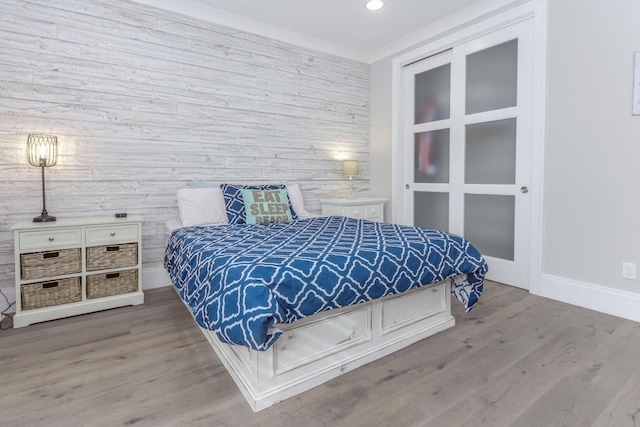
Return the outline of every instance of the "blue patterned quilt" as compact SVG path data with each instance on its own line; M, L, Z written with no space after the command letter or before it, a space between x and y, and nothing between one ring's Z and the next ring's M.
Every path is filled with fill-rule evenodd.
M452 293L470 310L482 293L484 276L488 269L486 262L475 248L464 238L439 231L339 217L320 217L262 225L227 225L186 227L173 231L165 255L165 266L184 301L189 305L199 326L215 331L221 341L261 350L269 348L281 333L273 324L288 323L318 312L363 302L452 278Z

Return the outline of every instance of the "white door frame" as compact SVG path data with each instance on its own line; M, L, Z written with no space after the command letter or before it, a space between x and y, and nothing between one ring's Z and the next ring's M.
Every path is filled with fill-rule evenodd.
M397 57L392 60L392 222L401 222L403 217L404 178L403 171L404 157L402 140L404 130L400 119L403 115L403 67L410 64L453 47L457 45L508 26L516 22L532 19L534 24L533 57L533 111L531 124L533 129L531 160L531 182L529 187L531 200L531 248L529 260L529 291L534 294L540 294L540 280L542 273L543 191L544 179L545 110L546 70L546 27L547 7L546 0L535 0L528 3L468 27Z

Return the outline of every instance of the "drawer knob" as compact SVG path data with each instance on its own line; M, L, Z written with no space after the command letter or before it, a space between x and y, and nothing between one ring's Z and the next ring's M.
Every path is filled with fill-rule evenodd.
M112 235L112 237L116 235L116 233L115 232L111 232L110 235L111 237Z
M47 239L51 242L54 241L54 237L50 237Z
M373 208L371 212L373 213L376 213L376 210L374 209Z

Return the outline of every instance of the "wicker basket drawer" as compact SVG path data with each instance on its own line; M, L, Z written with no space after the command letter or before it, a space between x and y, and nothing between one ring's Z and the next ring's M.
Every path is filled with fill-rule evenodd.
M87 247L87 271L93 271L131 266L135 266L138 261L138 248L137 243L129 243L131 244L110 245L91 247Z
M82 271L81 260L81 248L69 249L21 254L21 276L22 280L27 280L71 274L79 273Z
M82 296L81 281L80 277L73 277L54 281L50 281L21 285L21 290L22 310L28 310L82 301Z
M99 298L138 291L138 269L117 272L91 275L87 275L87 299Z

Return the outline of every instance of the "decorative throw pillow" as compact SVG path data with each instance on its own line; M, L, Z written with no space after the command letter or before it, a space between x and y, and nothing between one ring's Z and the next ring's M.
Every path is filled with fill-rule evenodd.
M246 224L246 212L241 190L243 189L254 190L273 190L286 189L286 185L243 185L221 184L220 189L221 187L224 196L226 213L230 224ZM297 219L297 215L289 202L289 207L292 219Z
M287 191L286 189L270 190L259 190L241 189L242 196L244 201L246 222L248 224L259 224L277 222L291 221L292 218Z

